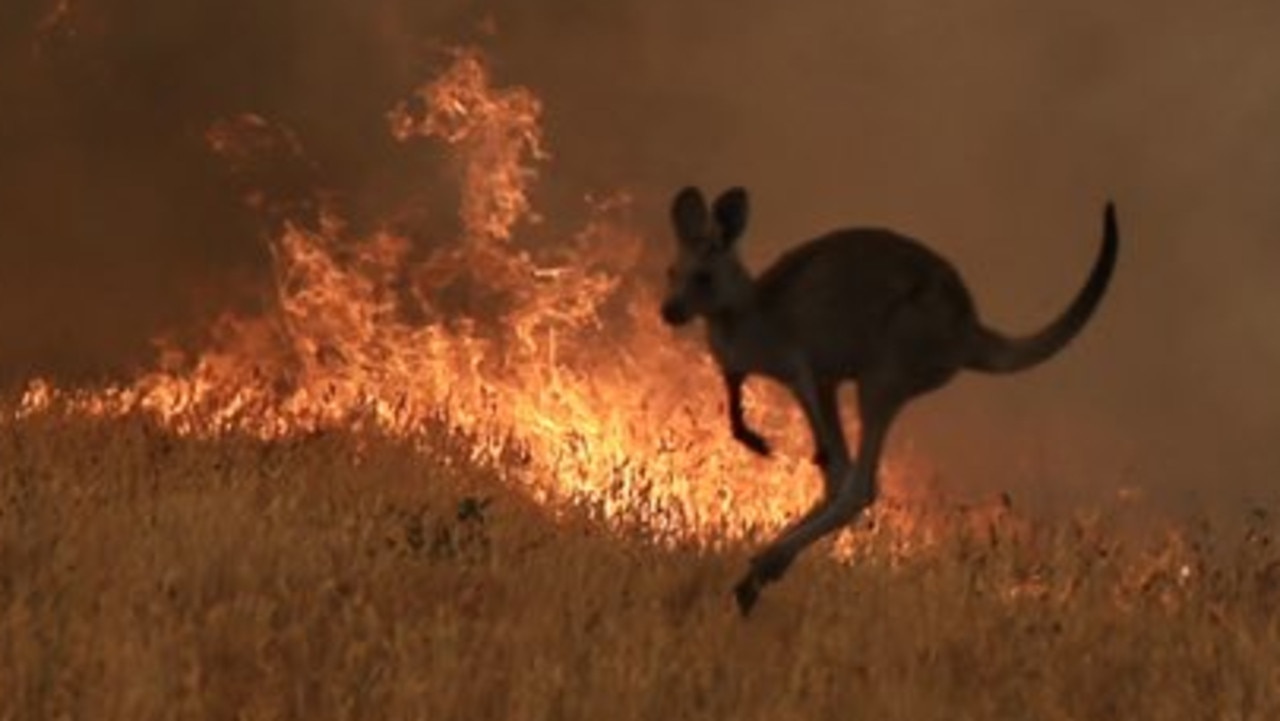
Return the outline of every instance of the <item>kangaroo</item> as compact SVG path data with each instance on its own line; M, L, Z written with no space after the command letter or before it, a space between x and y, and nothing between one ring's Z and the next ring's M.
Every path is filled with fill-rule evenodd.
M963 368L998 374L1024 370L1053 356L1077 335L1095 311L1108 286L1116 260L1119 242L1114 203L1105 206L1101 250L1083 288L1059 317L1034 335L1014 339L988 327L979 320L971 294L952 264L917 241L880 227L836 230L790 250L754 279L737 255L736 244L748 224L748 195L743 188L728 189L708 208L700 189L688 186L676 194L670 212L679 248L660 313L667 324L678 327L702 317L727 393L731 435L756 454L769 455L769 443L744 421L741 386L749 375L760 374L785 384L801 406L815 443L814 461L823 472L824 497L750 560L748 573L734 587L736 602L743 617L751 612L764 585L779 580L802 550L847 523L877 499L877 469L891 422L909 400L943 386ZM836 403L839 383L855 380L861 429L856 458L850 456Z

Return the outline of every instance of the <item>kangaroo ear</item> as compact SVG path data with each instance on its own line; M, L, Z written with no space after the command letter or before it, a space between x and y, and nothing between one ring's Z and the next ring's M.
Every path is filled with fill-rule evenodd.
M747 223L749 212L749 204L747 192L742 187L734 187L721 194L714 204L714 214L721 231L722 242L727 246L735 242L743 233Z
M677 193L671 207L671 216L676 235L682 244L689 245L701 242L706 238L708 222L708 211L704 197L698 187L688 186Z

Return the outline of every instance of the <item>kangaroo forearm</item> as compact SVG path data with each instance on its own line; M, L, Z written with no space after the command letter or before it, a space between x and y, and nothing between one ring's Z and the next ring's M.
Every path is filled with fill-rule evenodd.
M736 373L725 373L724 377L728 398L728 410L732 436L741 443L754 452L761 455L769 455L769 445L760 434L746 424L742 400L742 385L746 377Z

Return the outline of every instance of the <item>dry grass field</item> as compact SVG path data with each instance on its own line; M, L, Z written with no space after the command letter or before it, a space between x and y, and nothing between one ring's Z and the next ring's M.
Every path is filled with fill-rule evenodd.
M445 439L428 455L399 442L326 434L286 442L177 440L142 420L78 420L38 414L0 426L0 719L432 719L1272 719L1280 717L1280 561L1265 514L1256 512L1244 533L1192 528L1155 556L1096 522L1062 521L1026 534L962 534L905 558L872 550L844 565L812 553L743 621L727 593L749 551L666 549L606 531L580 515L558 520L503 486L500 470L469 467Z
M1115 439L1143 483L1171 498L1194 482L1225 497L1277 466L1266 383L1275 364L1274 249L1275 92L1274 31L1260 1L1230 10L991 3L926 12L926 4L820 3L692 10L689 3L146 2L19 0L0 26L0 286L0 583L0 721L755 720L1277 721L1280 708L1280 509L1241 507L1233 520L1169 519L1135 499L1032 516L1017 503L950 507L908 454L885 460L883 502L855 527L813 549L741 619L730 592L758 544L734 539L779 522L817 487L803 414L777 387L747 388L747 416L779 453L752 457L726 431L723 381L702 340L663 325L661 277L677 251L667 201L683 183L743 183L761 203L745 253L753 268L826 227L883 224L920 237L963 268L994 325L1017 334L1047 319L1094 241L1083 207L1114 196L1133 246L1074 369L947 424L950 441L1003 468L1063 466L989 444L961 428L989 416L1006 428L1043 413L1023 437L1095 462ZM1143 464L1187 469L1180 488Z

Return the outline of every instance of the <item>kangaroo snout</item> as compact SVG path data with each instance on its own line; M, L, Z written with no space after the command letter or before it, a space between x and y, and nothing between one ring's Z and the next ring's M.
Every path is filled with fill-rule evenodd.
M679 326L687 324L692 318L692 313L687 304L678 299L673 298L665 301L661 307L661 315L664 322L671 326Z

